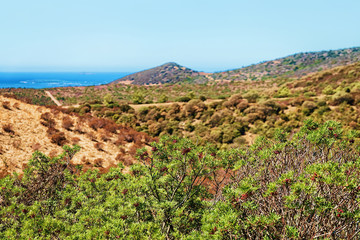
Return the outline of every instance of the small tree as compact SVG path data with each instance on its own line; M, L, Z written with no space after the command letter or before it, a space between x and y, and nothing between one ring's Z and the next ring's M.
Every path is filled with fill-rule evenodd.
M145 97L143 93L139 92L135 92L132 97L132 100L134 104L141 104L145 102Z
M218 193L219 189L210 192L210 186L205 184L207 180L215 175L218 169L224 163L221 161L215 161L211 153L212 148L200 147L185 139L164 137L157 143L152 144L152 152L151 156L144 148L139 153L139 159L142 165L137 164L133 166L132 171L141 172L146 189L145 194L147 201L152 212L157 212L158 214L154 216L154 221L158 223L161 227L162 232L166 235L167 239L171 239L178 234L189 232L200 227L199 222L202 212L207 206L206 201L201 201L201 199L210 199Z
M114 101L113 96L109 93L105 95L103 99L103 104L106 106L114 103Z

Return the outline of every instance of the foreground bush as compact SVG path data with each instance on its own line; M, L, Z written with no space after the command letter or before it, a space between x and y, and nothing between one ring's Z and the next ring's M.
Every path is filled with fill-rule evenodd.
M359 148L357 144L357 133L344 131L337 122L329 122L319 124L308 120L298 133L289 141L281 131L275 132L276 140L272 141L260 137L251 148L222 151L217 151L209 146L201 147L185 139L164 137L157 143L153 143L151 150L142 149L138 153L140 163L133 165L127 174L122 166L111 169L107 174L100 174L96 170L81 172L69 162L78 149L66 147L63 155L55 158L49 158L38 152L35 153L23 177L9 176L0 181L0 238L21 239L222 239L358 239L360 226L360 169Z

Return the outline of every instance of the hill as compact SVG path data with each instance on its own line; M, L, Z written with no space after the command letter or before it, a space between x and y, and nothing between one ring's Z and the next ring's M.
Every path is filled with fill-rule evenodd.
M82 116L71 115L56 108L51 108L41 107L29 104L13 99L0 96L0 176L3 176L14 171L21 173L26 164L31 157L33 152L38 150L50 156L54 156L60 153L64 144L68 145L77 144L82 148L73 161L74 164L80 164L84 165L84 169L91 168L97 168L103 171L121 162L125 165L132 164L137 149L152 140L147 134L137 132L130 128L115 124L113 122L89 116Z
M163 65L136 73L114 81L113 83L120 83L142 85L149 85L181 82L187 80L191 82L201 83L205 81L222 81L261 80L282 77L298 78L311 73L336 67L338 66L351 64L360 61L360 47L314 52L299 53L285 57L248 66L232 70L220 72L212 74L202 74L198 72L174 63L167 63Z
M210 76L213 80L232 80L236 81L241 80L259 80L280 77L299 77L304 76L310 73L332 68L338 66L350 64L360 61L360 47L316 52L299 53L274 60L264 62L233 70L216 73Z
M177 64L175 63L167 63L160 66L139 72L126 76L111 83L111 84L118 83L132 84L141 85L152 85L168 83L175 83L187 80L187 79L199 76L199 73L195 71Z

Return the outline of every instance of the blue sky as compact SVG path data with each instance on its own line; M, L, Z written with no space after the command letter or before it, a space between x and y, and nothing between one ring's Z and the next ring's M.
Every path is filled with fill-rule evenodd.
M360 0L304 0L300 1L280 0L180 0L176 1L164 0L133 0L129 1L115 0L11 0L0 2L0 71L135 71L159 65L171 61L201 71L216 71L237 68L266 60L270 60L299 52L315 51L360 46Z

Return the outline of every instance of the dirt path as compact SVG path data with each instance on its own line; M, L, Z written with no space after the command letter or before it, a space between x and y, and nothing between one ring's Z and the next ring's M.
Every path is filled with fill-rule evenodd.
M45 91L45 92L53 101L57 106L62 106L62 105L49 91Z
M186 104L186 102L169 102L165 103L160 103L142 104L130 104L128 105L135 109L135 111L137 111L143 107L150 107L155 106L159 107L164 106L169 106L173 104L177 104L182 105ZM46 91L45 91L58 106L61 106L64 108L74 107L76 108L81 106L78 104L66 106L62 106L63 105L58 101L56 100L50 92ZM204 102L205 104L209 104L213 102L217 102L224 101L221 99L209 99Z
M160 103L142 104L128 104L137 111L141 108L144 107L159 106L157 107L165 106L169 106L173 104L177 104L182 105L186 104L186 102L169 102L165 103ZM209 104L213 102L215 102L224 101L221 99L209 99L204 102L205 104Z

